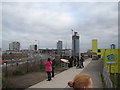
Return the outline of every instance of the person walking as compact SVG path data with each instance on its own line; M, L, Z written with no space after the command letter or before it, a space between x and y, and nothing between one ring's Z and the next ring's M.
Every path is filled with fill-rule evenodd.
M46 81L50 81L51 79L52 66L52 60L51 62L49 57L48 60L45 62L43 63L46 65L45 69L47 73L48 77L48 80Z
M80 63L80 67L78 68L84 68L84 63L83 65L84 59L82 53L81 54Z
M78 55L77 59L77 63L76 68L79 68L80 66L80 60Z
M76 67L77 57L74 57L73 61L74 59L74 67Z
M52 77L54 77L54 73L55 65L55 58L53 58L52 61Z
M68 66L69 68L72 67L73 67L73 56L69 59L69 63L70 62Z

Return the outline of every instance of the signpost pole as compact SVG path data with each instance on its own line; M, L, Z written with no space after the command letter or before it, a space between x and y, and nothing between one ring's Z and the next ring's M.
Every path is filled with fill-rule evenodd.
M111 72L111 63L110 65L110 74Z

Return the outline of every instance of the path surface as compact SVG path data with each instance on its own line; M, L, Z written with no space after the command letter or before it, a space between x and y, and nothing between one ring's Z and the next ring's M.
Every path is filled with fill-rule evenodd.
M91 59L87 59L84 63L85 68L83 69L77 69L74 67L62 72L61 73L56 75L51 81L47 81L45 80L30 87L28 88L65 88L67 87L67 83L73 79L74 77L75 76L80 73L85 73L90 74L93 79L94 77L93 82L96 88L101 88L102 86L100 75L99 73L101 64L100 65L100 61L91 61Z
M100 60L95 61L97 60L93 61L91 61L89 65L88 63L88 66L80 73L85 73L90 75L92 78L94 86L94 88L102 88L101 75L100 74L102 73L100 73L102 70L102 61Z

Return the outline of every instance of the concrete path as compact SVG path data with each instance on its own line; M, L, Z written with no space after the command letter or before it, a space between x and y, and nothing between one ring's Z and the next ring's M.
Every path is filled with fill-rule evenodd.
M77 69L74 67L62 72L61 73L56 75L51 81L47 81L45 80L41 82L30 87L29 86L29 90L31 88L66 88L67 87L67 83L72 80L73 80L74 76L75 76L80 73L86 73L91 75L94 81L93 82L96 88L101 88L102 86L101 79L100 81L100 76L99 72L100 70L98 66L99 66L98 63L99 65L98 61L91 61L91 59L86 59L88 60L85 60L84 64L85 68L83 69Z
M94 88L102 88L103 86L102 87L101 77L101 73L103 65L102 67L102 61L100 60L94 60L96 61L91 61L89 65L88 63L88 66L80 73L85 73L90 75L92 78L94 86Z
M30 87L31 88L65 88L66 87L68 82L73 79L75 75L79 74L83 69L77 69L74 67L72 68L71 68L62 72L61 73L56 75L51 81L47 81L45 80L41 82ZM89 63L90 63L91 59L89 59L84 62L84 64L86 68Z

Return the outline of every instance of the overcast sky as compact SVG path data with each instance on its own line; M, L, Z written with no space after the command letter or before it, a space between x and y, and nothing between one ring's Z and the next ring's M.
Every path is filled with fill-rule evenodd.
M7 3L2 3L2 38L0 38L1 39L3 40L2 47L4 49L8 49L9 43L13 41L19 41L21 44L21 49L27 49L31 44L35 44L39 42L39 47L42 48L56 48L56 44L58 40L62 40L63 42L63 48L68 47L66 48L71 48L71 39L72 33L71 29L78 32L80 37L80 49L82 52L86 50L91 49L92 39L98 39L99 47L100 48L110 48L110 44L114 44L113 43L117 45L118 39L118 3L116 2L103 2L99 3L91 2L66 2L68 3L62 2L64 3L56 2L43 3L41 2L37 3L37 2L33 3L27 2L11 3L13 2L5 2ZM34 41L37 40L39 41Z

